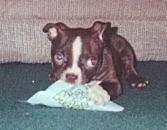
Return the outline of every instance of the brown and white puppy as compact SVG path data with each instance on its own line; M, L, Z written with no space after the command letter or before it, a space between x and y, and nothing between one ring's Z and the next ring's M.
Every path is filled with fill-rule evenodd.
M126 79L132 87L136 87L141 88L145 87L149 84L145 79L139 76L135 68L136 62L136 58L134 52L132 48L126 39L117 34L118 27L111 27L109 22L105 23L100 21L96 21L90 28L71 28L67 26L63 23L49 23L43 27L43 32L48 33L48 38L52 44L51 49L52 71L50 75L50 78L55 81L61 79L73 84L91 84L92 81L96 81L100 84L94 84L95 86L90 88L89 92L94 94L89 97L97 103L105 102L118 98L122 93L122 87L120 79L123 73Z

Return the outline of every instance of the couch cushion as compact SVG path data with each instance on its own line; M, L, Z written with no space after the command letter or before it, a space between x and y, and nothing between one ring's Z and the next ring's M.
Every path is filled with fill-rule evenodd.
M5 0L7 1L0 0L0 33L1 31L0 40L0 63L18 61L31 63L32 62L50 62L50 44L46 37L42 32L42 29L45 24L49 22L57 22L59 21L64 22L68 25L73 27L80 26L85 27L89 27L96 20L111 21L112 26L116 26L120 27L119 33L128 39L129 42L131 43L135 50L139 60L167 60L167 36L167 13L166 15L167 7L167 2L164 0L147 0L143 1L133 0L116 0L107 0L103 1L99 0L94 1L92 0L65 0L61 1L55 0L33 0L23 1Z

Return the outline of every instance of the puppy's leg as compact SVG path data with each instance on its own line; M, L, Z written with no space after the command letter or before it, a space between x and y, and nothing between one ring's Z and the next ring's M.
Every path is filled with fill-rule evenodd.
M130 86L139 88L143 88L147 86L149 83L149 81L140 76L136 70L135 66L136 62L135 54L134 54L133 50L130 46L130 45L127 44L127 45L121 53L121 59L123 67L123 71L126 79L130 85Z
M54 72L51 71L48 75L49 79L49 80L53 82L57 80Z
M94 75L96 76L92 78L95 80L102 81L99 85L100 86L106 91L107 91L108 95L110 96L110 100L113 100L119 97L122 93L122 89L121 84L119 80L119 78L117 74L117 70L114 68L117 66L115 66L113 58L111 53L110 48L105 48L103 52L103 62L100 68L99 69L99 73L96 74L98 75Z
M123 91L120 83L118 82L120 81L115 81L117 82L103 82L99 85L102 86L103 89L107 91L107 92L110 96L110 100L113 100L117 98L122 95Z

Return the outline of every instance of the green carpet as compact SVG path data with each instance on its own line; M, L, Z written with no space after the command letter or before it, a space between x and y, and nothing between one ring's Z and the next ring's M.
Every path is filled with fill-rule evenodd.
M139 62L138 68L143 75L148 78L151 82L150 86L146 89L142 90L131 89L127 84L125 84L124 95L115 101L117 103L125 107L125 111L116 113L112 112L100 112L94 111L76 110L61 108L51 108L39 106L30 106L32 105L17 102L17 100L27 99L28 98L38 91L46 88L51 84L48 80L48 73L50 69L50 64L23 64L19 63L3 64L0 65L0 130L167 130L167 62Z

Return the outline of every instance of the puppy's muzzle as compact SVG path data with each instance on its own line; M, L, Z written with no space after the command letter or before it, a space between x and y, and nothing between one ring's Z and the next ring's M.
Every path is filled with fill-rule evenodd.
M78 79L78 75L77 75L73 73L68 73L67 72L66 77L67 82L72 83L76 83L74 82Z

